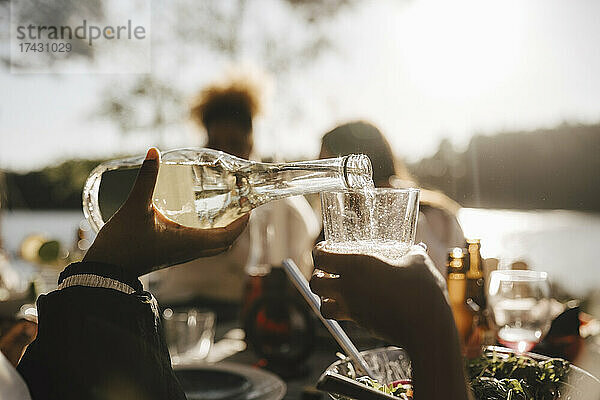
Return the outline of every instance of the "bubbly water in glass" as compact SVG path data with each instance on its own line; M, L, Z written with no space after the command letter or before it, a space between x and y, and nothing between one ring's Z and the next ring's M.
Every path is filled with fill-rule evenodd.
M392 240L366 240L362 241L335 243L327 244L325 249L333 253L346 254L360 254L374 257L390 263L393 263L406 255L410 248L409 244L400 241Z
M407 253L414 241L418 211L418 201L419 193L418 189L365 188L362 190L321 193L321 206L323 215L326 244L325 249L330 252L350 254L362 254L372 256L394 264Z

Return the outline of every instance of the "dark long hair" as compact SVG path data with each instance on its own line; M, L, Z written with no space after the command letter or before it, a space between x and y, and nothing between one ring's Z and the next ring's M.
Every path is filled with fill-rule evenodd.
M390 177L395 176L397 172L393 153L387 140L378 128L372 124L364 121L356 121L343 124L326 133L322 139L322 145L327 152L334 156L342 156L355 153L361 153L367 155L371 160L373 171L373 179L376 184L379 182L389 182Z

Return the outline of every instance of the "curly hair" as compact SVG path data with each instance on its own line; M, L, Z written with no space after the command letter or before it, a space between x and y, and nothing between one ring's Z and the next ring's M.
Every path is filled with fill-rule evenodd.
M261 105L258 87L248 79L237 79L221 84L215 84L203 89L191 106L191 116L198 124L204 126L207 130L211 123L217 121L233 121L249 131L252 131L252 120L261 110Z

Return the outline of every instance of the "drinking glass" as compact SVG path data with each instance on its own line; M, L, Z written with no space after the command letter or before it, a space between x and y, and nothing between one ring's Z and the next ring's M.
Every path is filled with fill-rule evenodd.
M174 310L168 308L163 311L163 322L166 340L173 365L188 362L196 362L203 361L207 357L213 342L215 333L214 329L215 317L215 313L208 311L200 311L196 309Z
M520 353L529 351L540 341L547 332L550 326L550 301L549 297L550 289L546 272L523 270L498 270L491 273L488 292L488 301L492 311L495 322L499 328L498 337L500 343Z
M321 202L324 225L324 232L327 250L340 253L357 253L370 255L392 262L405 255L410 247L414 244L419 206L419 189L404 189L372 188L374 189L334 191L321 193Z

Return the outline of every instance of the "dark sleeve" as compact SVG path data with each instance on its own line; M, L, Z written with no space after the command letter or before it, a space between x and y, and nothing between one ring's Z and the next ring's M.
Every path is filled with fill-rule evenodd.
M158 315L157 303L151 294L140 290L130 295L113 289L73 286L40 296L37 303L39 324L37 338L28 348L17 368L28 385L33 400L47 399L186 399L173 372ZM61 280L71 273L97 273L108 278L112 273L109 267L100 267L87 263L80 263L69 266L65 274L61 274ZM141 283L136 279L127 283L136 289L141 289Z

